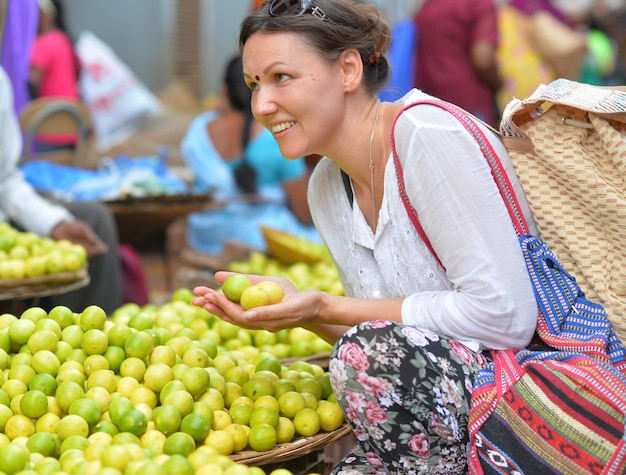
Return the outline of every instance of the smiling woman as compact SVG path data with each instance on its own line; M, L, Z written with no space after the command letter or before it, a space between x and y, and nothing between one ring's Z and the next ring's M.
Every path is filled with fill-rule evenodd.
M388 22L374 6L350 0L270 0L244 19L239 32L245 82L251 90L251 109L256 120L272 133L284 157L323 156L313 172L307 194L313 220L330 251L341 276L345 298L313 290L298 291L291 281L275 278L285 292L280 302L247 310L210 287L197 287L194 302L227 321L243 327L276 331L304 326L336 344L329 364L333 388L359 442L358 448L334 469L333 473L467 473L468 420L472 381L487 361L484 349L515 348L528 344L535 328L537 307L518 243L505 206L495 188L490 168L472 137L451 114L427 105L407 106L430 97L415 89L397 102L379 102L377 95L389 79L390 69L386 54L392 37ZM403 168L406 198L418 212L421 225L441 261L441 265L407 216L394 163L395 158ZM533 220L505 150L497 137L484 127L484 133L509 172L523 212L530 224ZM223 282L233 273L217 272L216 281ZM268 278L248 275L253 285Z

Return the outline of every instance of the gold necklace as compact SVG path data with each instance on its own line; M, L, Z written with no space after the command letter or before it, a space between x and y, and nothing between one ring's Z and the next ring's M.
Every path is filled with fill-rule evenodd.
M382 102L379 101L376 112L373 126L370 139L369 150L369 161L370 179L371 197L373 214L374 224L374 231L376 230L377 224L377 218L374 189L374 170L373 151L373 147L376 129Z

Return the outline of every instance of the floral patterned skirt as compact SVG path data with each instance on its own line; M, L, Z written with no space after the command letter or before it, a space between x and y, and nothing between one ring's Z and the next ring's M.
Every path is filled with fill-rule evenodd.
M484 354L474 352L462 344L428 331L388 321L373 321L351 328L335 345L329 367L334 390L359 445L334 468L332 475L383 474L467 474L466 454L469 441L467 427L472 385L475 374L488 361Z

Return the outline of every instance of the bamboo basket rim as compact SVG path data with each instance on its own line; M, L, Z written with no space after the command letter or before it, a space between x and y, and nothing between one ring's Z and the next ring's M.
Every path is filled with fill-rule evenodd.
M20 279L0 279L0 301L21 298L40 297L65 293L74 290L81 288L89 284L90 278L87 264L80 269L72 272L64 272L53 274L47 274L40 276L27 277Z
M266 242L269 254L281 262L286 265L291 265L299 262L303 262L309 264L315 264L323 260L320 256L308 254L298 249L284 246L284 238L301 239L294 235L289 233L265 226L261 226L261 231Z
M345 423L333 432L322 432L310 437L298 437L294 439L289 443L279 444L273 449L265 452L259 452L251 450L246 450L230 455L231 460L248 465L261 465L271 463L278 463L300 457L327 446L332 443L337 441L350 434L351 430L349 424Z

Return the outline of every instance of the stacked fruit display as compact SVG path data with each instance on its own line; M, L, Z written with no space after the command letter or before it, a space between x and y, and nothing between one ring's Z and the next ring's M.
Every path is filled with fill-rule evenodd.
M66 240L56 241L50 238L40 236L31 232L23 232L19 231L6 222L0 222L0 282L18 280L33 277L38 277L66 272L74 272L83 268L86 263L86 251L84 247Z
M263 470L235 462L229 456L243 450L266 451L296 438L334 431L345 422L330 386L329 375L320 365L300 360L288 364L280 362L283 356L305 351L299 347L304 340L306 349L328 350L308 330L296 329L276 333L242 330L191 304L189 290L175 291L171 301L161 306L125 304L109 317L100 307L90 306L77 313L66 307L56 307L49 312L37 307L28 308L20 315L0 314L0 474L134 475L139 474L198 474L251 475L264 474Z
M299 289L308 289L313 288L327 292L334 295L343 295L344 293L337 269L331 259L323 259L313 264L302 262L297 262L290 264L285 264L278 259L259 252L252 252L247 260L240 260L231 262L228 267L231 271L247 274L254 274L268 276L286 277Z

